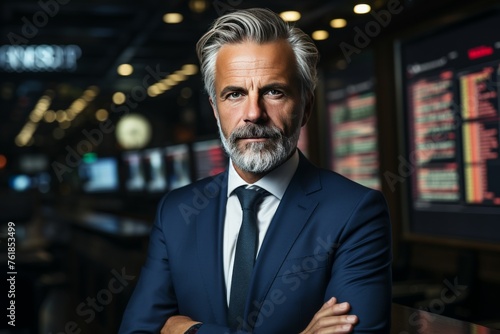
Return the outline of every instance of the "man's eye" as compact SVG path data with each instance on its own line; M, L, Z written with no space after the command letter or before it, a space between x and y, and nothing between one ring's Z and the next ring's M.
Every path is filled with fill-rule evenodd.
M226 99L236 99L242 96L243 95L239 92L234 92L230 93L226 95Z
M270 90L266 93L269 95L274 96L281 96L284 94L281 91L277 90L276 90L272 89L274 90Z

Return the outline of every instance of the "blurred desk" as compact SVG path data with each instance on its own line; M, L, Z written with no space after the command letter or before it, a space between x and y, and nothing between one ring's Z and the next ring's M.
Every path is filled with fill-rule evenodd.
M85 212L74 217L72 222L77 226L98 233L104 234L116 238L139 238L148 237L151 229L150 224L144 221L126 217L122 217L110 214L91 212Z
M132 292L141 268L145 260L151 224L143 220L100 212L77 210L73 213L66 212L64 219L70 224L72 231L69 252L68 270L69 274L70 290L75 310L79 310L79 317L75 320L83 333L93 333L100 334L117 332L125 306ZM91 302L95 303L99 306L92 306Z
M393 304L392 309L392 325L391 334L414 334L412 333L426 334L500 334L500 330L491 329L478 325L450 318L428 312L421 310L415 309L397 304Z

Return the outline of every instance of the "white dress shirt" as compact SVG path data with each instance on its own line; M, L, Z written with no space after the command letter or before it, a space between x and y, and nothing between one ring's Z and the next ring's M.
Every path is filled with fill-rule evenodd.
M257 215L258 232L259 238L258 243L257 256L269 226L288 185L298 166L299 160L298 152L296 150L291 158L280 166L263 177L252 185L259 186L267 191L271 194L265 197L259 207ZM239 231L242 221L242 211L240 203L237 196L232 191L242 185L248 185L238 174L230 161L228 173L228 185L226 211L224 226L223 249L223 256L224 274L226 283L227 301L229 306L230 291L236 246Z

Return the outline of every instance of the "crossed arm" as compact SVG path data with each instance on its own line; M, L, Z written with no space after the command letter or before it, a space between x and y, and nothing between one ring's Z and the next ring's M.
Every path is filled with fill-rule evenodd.
M336 250L329 284L325 293L326 297L331 296L314 315L307 326L300 334L331 333L387 333L390 322L391 282L391 236L389 218L383 197L378 192L368 192L361 198L340 235L339 240L339 246ZM166 322L161 332L163 334L184 334L186 330L197 322L185 317L173 316ZM338 304L337 298L347 301Z
M324 303L320 310L316 313L306 329L298 334L311 334L320 333L320 329L322 334L337 334L350 333L358 320L357 316L346 314L350 310L350 306L348 302L338 303L336 298L333 297L325 303ZM164 325L160 333L161 334L184 334L192 325L199 323L190 318L182 315L177 315L169 318Z
M387 333L390 322L390 229L388 217L385 207L381 203L381 196L374 196L372 192L362 198L342 231L338 241L340 246L336 249L330 274L331 276L325 293L326 297L333 296L316 311L305 328L296 328L300 334L327 333ZM201 319L191 318L179 314L176 301L176 294L171 283L167 285L164 279L158 280L158 277L169 277L168 261L156 256L158 249L164 249L165 245L161 231L161 224L157 224L158 229L154 232L151 244L150 260L144 273L148 279L141 279L129 310L124 317L120 333L155 332L159 330L165 320L161 333L176 334L183 334L194 324L199 323ZM199 333L213 333L223 327L208 323L201 326ZM157 329L152 331L146 330L146 326ZM167 306L162 300L171 301ZM344 302L338 304L337 299ZM182 251L189 251L188 247Z

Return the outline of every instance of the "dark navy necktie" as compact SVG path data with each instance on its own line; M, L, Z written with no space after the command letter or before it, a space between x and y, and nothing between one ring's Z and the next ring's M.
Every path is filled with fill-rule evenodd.
M258 246L258 238L257 215L258 207L264 196L270 194L258 187L246 188L246 186L242 186L234 190L240 202L242 209L242 224L239 231L237 242L234 262L229 304L228 323L231 328L238 328L244 323L243 316L245 305Z

